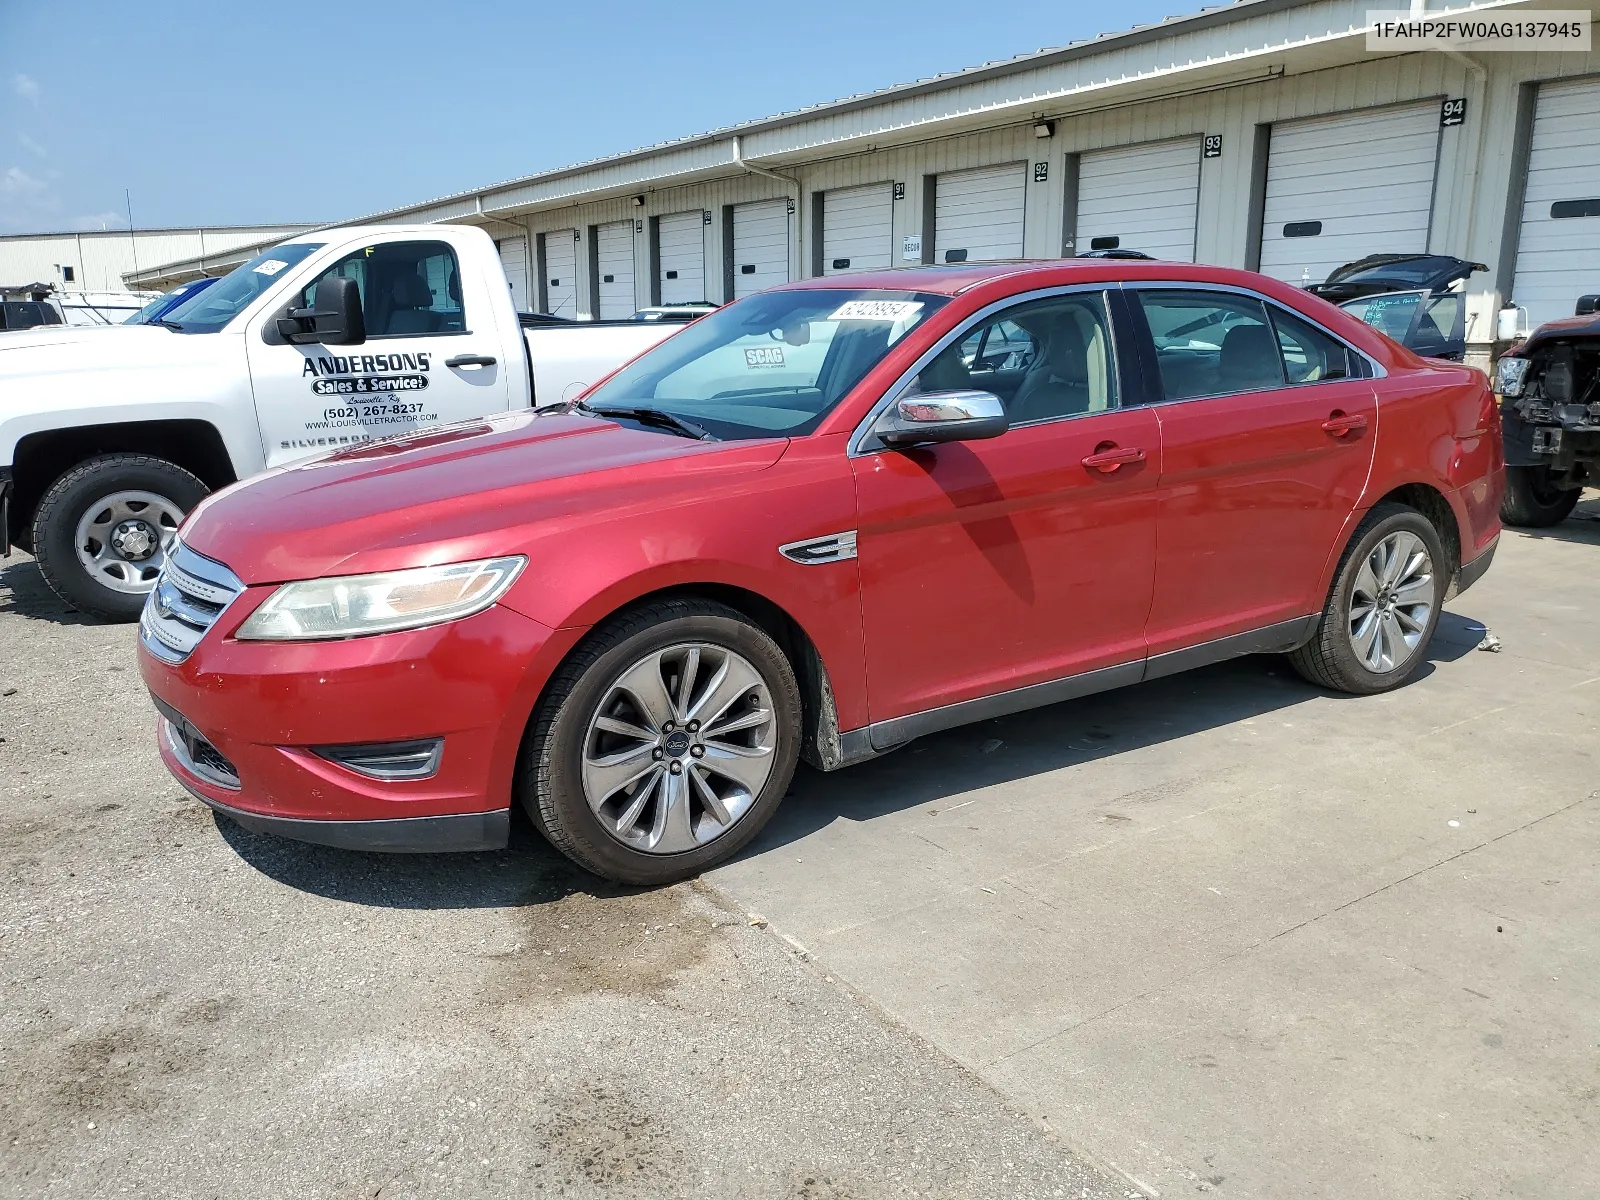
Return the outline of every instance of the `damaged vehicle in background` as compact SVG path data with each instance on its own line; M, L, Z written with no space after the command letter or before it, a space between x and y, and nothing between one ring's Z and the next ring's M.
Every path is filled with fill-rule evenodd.
M1459 362L1465 357L1466 327L1465 283L1470 276L1488 267L1451 256L1382 254L1369 256L1333 270L1324 282L1305 289L1335 304L1419 355Z
M1501 513L1506 524L1545 528L1566 519L1577 503L1584 487L1600 481L1600 314L1600 295L1585 295L1578 300L1574 317L1547 323L1500 358L1496 372L1496 390L1502 398L1501 412L1507 469L1507 485Z

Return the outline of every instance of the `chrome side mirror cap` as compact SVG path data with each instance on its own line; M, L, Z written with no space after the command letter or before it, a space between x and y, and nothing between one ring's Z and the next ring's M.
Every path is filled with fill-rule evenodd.
M903 395L881 418L874 431L886 446L900 448L923 444L986 439L1001 436L1010 426L1002 400L994 394L978 390L953 390Z

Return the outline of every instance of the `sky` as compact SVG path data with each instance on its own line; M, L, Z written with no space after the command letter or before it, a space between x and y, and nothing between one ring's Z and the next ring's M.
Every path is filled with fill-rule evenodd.
M0 233L128 227L127 191L136 227L318 222L348 219L743 121L1126 28L1201 7L1183 0L1010 0L1004 5L937 0L807 6L747 0L563 4L326 0L318 6L184 0L105 2L0 0Z

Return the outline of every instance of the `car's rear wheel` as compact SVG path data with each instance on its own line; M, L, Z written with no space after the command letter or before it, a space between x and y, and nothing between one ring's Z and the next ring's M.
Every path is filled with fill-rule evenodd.
M650 604L601 629L559 670L534 716L523 775L523 805L550 842L576 862L598 875L626 884L659 885L689 877L739 851L770 818L788 787L797 761L801 724L800 697L791 664L770 636L730 607L686 598Z
M1501 506L1501 519L1508 525L1532 528L1548 527L1559 523L1571 513L1581 496L1581 489L1561 488L1552 481L1550 469L1545 466L1508 466L1506 470L1506 488Z
M1339 567L1314 636L1288 658L1303 678L1330 689L1355 694L1375 694L1400 686L1420 664L1438 624L1450 573L1438 532L1422 513L1402 505L1386 504L1374 508L1354 534Z
M170 462L146 455L117 453L93 458L66 471L46 490L34 515L32 547L45 580L60 599L77 610L112 621L136 620L165 560L165 553L186 513L208 493L203 481Z

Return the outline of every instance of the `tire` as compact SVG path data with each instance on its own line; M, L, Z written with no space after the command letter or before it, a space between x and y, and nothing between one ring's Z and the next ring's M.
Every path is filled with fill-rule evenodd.
M1549 468L1544 466L1507 466L1506 471L1506 488L1500 510L1501 520L1508 525L1530 528L1542 528L1558 524L1571 513L1581 496L1581 489L1560 488L1551 483Z
M765 826L788 789L798 758L802 710L793 667L773 639L732 608L708 601L683 599L652 603L599 628L558 670L532 718L518 785L521 801L535 824L556 848L593 874L627 885L658 886L691 877L736 853Z
M1335 691L1363 695L1385 692L1402 685L1422 661L1438 623L1452 571L1437 531L1422 513L1403 505L1390 503L1376 506L1357 528L1341 560L1324 609L1311 640L1287 656L1294 669L1308 681ZM1425 552L1428 561L1420 569L1413 550ZM1393 574L1384 568L1394 563ZM1392 547L1400 554L1385 553Z
M66 471L47 489L35 512L32 528L32 548L47 584L64 603L84 613L110 621L125 622L136 620L164 557L164 551L183 516L209 492L205 484L191 473L163 459L132 453L116 453L93 458ZM132 549L126 554L110 547L110 539L129 536Z

